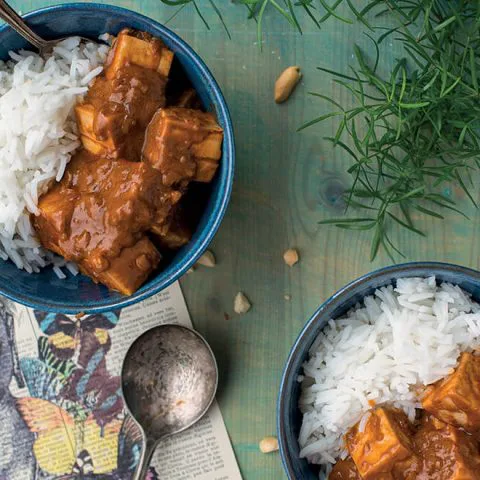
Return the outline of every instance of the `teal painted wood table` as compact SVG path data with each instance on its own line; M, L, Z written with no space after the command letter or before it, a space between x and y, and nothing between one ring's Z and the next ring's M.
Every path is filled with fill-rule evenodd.
M318 305L337 289L357 276L391 262L382 252L372 264L369 260L370 237L318 225L318 221L339 213L336 192L350 180L344 174L350 160L321 139L334 132L334 121L315 126L300 133L295 131L303 122L325 111L326 106L307 94L308 90L321 92L347 103L351 100L331 82L331 78L317 70L317 65L344 71L352 60L353 42L367 45L360 25L347 25L331 19L319 30L305 19L303 35L298 34L280 15L266 14L262 50L258 47L255 23L247 20L245 7L225 2L223 12L232 36L231 41L206 0L200 0L210 26L209 31L191 8L186 8L169 23L170 27L190 44L204 59L220 84L231 110L236 133L237 161L235 184L228 213L211 247L219 261L215 268L198 268L181 282L194 324L210 343L218 359L221 377L218 398L243 476L248 480L277 480L285 478L278 454L264 455L258 451L258 441L266 435L275 434L276 397L283 366L290 348L300 329ZM400 231L394 232L408 260L429 260L448 261L476 268L479 264L479 213L454 190L449 193L460 200L460 209L470 216L470 220L448 213L444 222L433 219L421 219L429 234L426 239ZM273 85L278 74L288 65L299 65L305 75L291 99L282 106L273 102ZM115 3L165 22L174 12L156 0L122 0ZM254 307L241 317L233 312L233 299L238 291L244 291ZM45 0L15 0L11 4L23 13L53 3ZM300 262L292 268L285 265L282 254L290 246L300 251ZM390 45L386 60L394 55L395 45Z

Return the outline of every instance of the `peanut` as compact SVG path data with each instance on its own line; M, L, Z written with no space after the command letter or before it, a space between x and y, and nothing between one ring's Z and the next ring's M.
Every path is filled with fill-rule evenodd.
M290 248L292 249L287 249L284 253L283 257L286 264L291 267L297 263L298 263L299 259L298 251L295 249Z
M234 311L238 314L244 314L248 312L251 308L251 304L246 296L241 292L240 292L235 296L234 303Z
M215 267L216 263L216 260L214 254L210 251L208 250L204 252L204 253L199 259L197 262L198 265L200 265L211 268Z
M261 452L264 453L270 453L278 450L279 449L278 442L277 438L273 436L265 436L259 443L259 447Z
M275 85L274 94L274 98L276 103L282 103L286 101L290 96L298 83L302 77L300 67L296 66L291 66L284 70L280 75L276 81Z

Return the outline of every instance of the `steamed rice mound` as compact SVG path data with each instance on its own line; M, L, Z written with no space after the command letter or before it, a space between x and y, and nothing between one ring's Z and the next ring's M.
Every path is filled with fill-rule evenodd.
M388 286L377 290L373 296L366 297L362 305L358 305L344 317L330 321L311 347L308 360L303 367L300 407L303 414L303 421L299 437L300 455L312 463L322 465L321 476L326 476L337 459L347 456L342 438L349 428L355 425L373 405L386 403L402 409L413 421L416 408L421 408L420 401L424 387L450 374L455 369L460 352L474 350L480 343L480 307L458 286L445 283L437 285L434 277L398 279L396 287Z
M58 267L65 264L63 260L42 248L36 239L30 223L29 215L37 212L38 197L46 191L51 182L60 180L72 154L80 144L73 109L77 101L87 90L89 82L102 71L109 46L92 42L80 42L80 37L71 37L59 43L47 59L30 51L10 52L10 61L0 63L0 258L13 260L16 266L29 272L37 272L41 267L53 263L58 276L65 276ZM76 270L73 265L67 265L73 274Z

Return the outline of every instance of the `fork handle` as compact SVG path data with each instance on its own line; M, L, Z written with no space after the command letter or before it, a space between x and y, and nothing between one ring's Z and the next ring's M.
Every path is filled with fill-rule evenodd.
M23 37L30 43L40 50L46 47L48 42L36 34L25 22L11 7L5 0L0 0L0 18L7 23Z

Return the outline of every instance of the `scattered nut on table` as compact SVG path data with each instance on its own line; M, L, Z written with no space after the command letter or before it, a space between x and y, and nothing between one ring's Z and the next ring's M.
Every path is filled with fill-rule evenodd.
M292 249L287 249L284 253L283 257L286 264L291 267L297 263L298 263L299 259L298 251L295 249L290 248Z
M273 436L265 436L259 443L259 447L261 452L264 453L270 453L278 450L279 449L278 442L277 438Z
M291 295L287 294L286 295L285 293L284 298L286 301L290 301L291 299Z
M286 101L290 96L294 90L296 86L302 77L300 67L296 66L290 66L282 72L276 81L275 85L274 94L274 98L276 103L282 103Z
M244 314L248 312L251 308L251 304L247 297L246 297L244 293L240 292L235 296L234 303L234 311L238 314Z
M216 260L214 254L209 250L208 250L204 252L204 253L199 259L197 262L198 265L200 265L211 268L215 266L216 264Z

